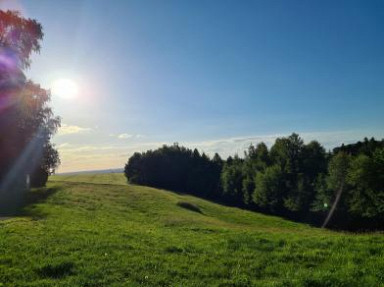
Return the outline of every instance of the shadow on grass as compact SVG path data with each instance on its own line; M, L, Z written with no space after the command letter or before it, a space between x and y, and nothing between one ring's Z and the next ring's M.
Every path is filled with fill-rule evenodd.
M39 218L44 217L44 213L36 207L36 205L45 201L51 196L61 189L57 187L51 188L40 188L34 189L27 191L9 193L5 196L0 197L0 220L13 217L24 216L29 216L35 218Z
M200 208L196 204L184 201L181 201L177 203L178 206L188 210L202 214L203 214Z
M74 273L74 266L73 262L61 262L59 263L47 263L36 270L36 273L42 278L48 278L57 279L62 278L66 276L71 275Z

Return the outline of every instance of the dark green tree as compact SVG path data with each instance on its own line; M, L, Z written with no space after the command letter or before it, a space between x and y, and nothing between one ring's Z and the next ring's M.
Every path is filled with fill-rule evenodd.
M350 155L356 156L357 155L363 154L367 156L371 157L376 149L379 148L384 148L384 139L380 140L376 140L372 137L371 139L366 138L365 137L363 141L358 141L358 142L346 145L343 144L339 147L334 148L333 153L336 154L339 152L344 152Z
M253 200L257 206L269 212L278 214L282 213L283 207L283 198L282 194L284 191L284 184L282 171L280 165L274 165L266 168L265 171L259 172L256 174L255 181L255 189L253 195Z
M141 153L136 153L131 156L125 166L125 175L130 183L146 185L175 191L188 193L207 198L216 199L221 196L220 185L220 177L222 165L221 159L216 155L212 161L205 153L201 154L197 149L193 150L175 144L170 146L165 145L160 148L155 150L151 150Z
M262 142L255 147L251 144L245 154L243 165L243 179L242 186L243 200L246 205L251 205L254 203L253 198L253 193L255 189L255 178L257 173L264 171L269 164L270 163L269 158L269 154L267 146Z
M350 186L350 195L348 204L350 212L354 215L360 216L364 218L377 218L378 222L384 220L384 148L377 148L370 157L362 153L352 160L348 174L347 181Z
M18 12L8 11L0 11L0 136L0 189L3 195L11 190L19 190L25 183L27 173L31 178L31 183L35 186L40 186L45 184L48 175L53 172L59 163L58 153L54 148L50 141L60 124L59 118L54 117L53 113L48 104L50 99L50 93L31 81L27 80L23 71L29 67L31 62L30 57L33 52L40 52L40 43L43 37L42 27L37 21L23 18Z
M307 197L305 192L302 172L302 152L305 144L298 134L294 133L288 137L276 139L275 144L272 146L270 154L271 154L272 162L280 167L282 179L284 186L280 194L283 198L284 206L288 211L295 212L300 211L304 208Z
M328 188L333 191L334 194L333 199L333 203L323 224L322 227L326 227L331 219L340 201L341 197L343 193L346 188L346 181L351 159L350 156L343 152L340 152L334 156L331 160L328 167L328 178L327 180Z
M232 205L242 205L244 201L243 186L244 175L243 170L243 160L236 155L235 154L234 158L224 164L221 176L221 182L223 190L223 196L226 202Z

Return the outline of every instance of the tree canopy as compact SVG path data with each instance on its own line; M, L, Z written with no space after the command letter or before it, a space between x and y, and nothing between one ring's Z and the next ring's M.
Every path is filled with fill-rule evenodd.
M49 174L53 172L59 163L58 154L51 142L51 137L57 130L60 124L60 119L55 117L49 103L51 93L32 81L27 79L23 71L31 65L31 53L40 51L40 46L43 36L42 25L35 20L23 18L17 11L0 11L0 184L0 188L3 193L19 185L24 185L26 174L30 175L32 185L39 186L44 185Z
M125 167L125 174L130 183L140 184L193 194L198 196L210 198L217 197L220 191L219 188L221 167L222 163L218 155L211 160L205 154L201 154L197 149L193 150L175 144L171 146L166 145L154 151L150 150L143 153L135 153L129 160Z

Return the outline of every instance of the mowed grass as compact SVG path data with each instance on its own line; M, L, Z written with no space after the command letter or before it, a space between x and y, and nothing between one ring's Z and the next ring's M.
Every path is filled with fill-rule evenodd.
M384 236L380 233L360 235L327 231L265 215L223 206L190 196L152 188L128 185L122 174L53 176L46 189L34 190L28 195L31 202L20 216L0 221L0 286L384 286Z

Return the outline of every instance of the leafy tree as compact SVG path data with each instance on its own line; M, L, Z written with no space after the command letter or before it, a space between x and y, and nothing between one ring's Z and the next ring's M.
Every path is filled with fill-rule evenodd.
M257 169L259 170L263 170L266 166L270 165L270 158L268 148L264 142L260 142L262 143L257 144L255 152L257 160Z
M322 227L326 227L333 215L338 205L342 195L345 188L348 171L350 164L350 156L342 152L337 153L331 160L329 164L328 171L329 175L328 180L328 187L334 191L334 198L332 206L322 226Z
M303 173L305 173L307 178L311 182L315 181L318 175L321 174L326 173L328 161L326 152L319 142L315 141L311 141L311 142L303 146L301 158L302 164L301 168Z
M212 161L218 165L218 166L222 166L223 165L223 161L219 154L217 153L215 153L213 159L212 157Z
M281 199L284 203L284 207L289 211L296 212L304 208L304 203L307 197L305 190L303 187L302 170L302 152L305 144L298 134L294 133L288 137L276 139L275 143L272 147L270 152L273 163L279 166L282 173L282 180L284 183L283 192L279 193L284 197Z
M312 211L324 213L328 215L325 220L323 226L328 226L331 220L340 228L354 229L383 227L384 212L384 157L383 152L384 148L380 147L380 141L369 140L365 139L364 141L334 149L338 152L332 156L328 166L328 174L319 173L315 185L316 197L312 205ZM338 216L335 218L336 209Z
M331 206L331 202L333 194L333 191L329 188L327 183L328 175L326 174L319 174L316 179L314 185L314 187L315 197L311 205L311 211L314 212L326 212L330 209L327 207Z
M349 209L352 214L360 216L364 218L374 218L376 217L382 221L384 218L384 148L377 148L371 157L364 154L361 154L352 160L348 174L347 181L351 187L350 192Z
M242 165L242 201L243 201L245 205L250 205L252 202L252 194L254 190L255 186L254 181L254 177L256 172L256 168L257 158L256 148L251 144L248 148L248 150L244 152L244 160L241 165Z
M254 203L253 198L253 193L255 189L255 177L258 172L264 171L269 164L270 163L269 158L269 154L267 146L262 142L255 147L252 145L249 146L248 151L245 152L245 158L243 164L243 179L242 186L243 200L246 205L251 205Z
M279 164L283 171L293 176L300 171L300 167L301 153L304 145L303 141L298 134L294 133L288 137L284 138L280 138L276 139L275 143L271 149L271 156L274 163Z
M372 137L371 139L366 138L365 137L363 141L359 141L355 143L346 145L343 144L339 147L334 148L333 153L336 154L339 152L344 152L350 155L356 156L357 155L363 154L367 156L371 157L376 149L379 148L384 148L384 138L380 141L376 140Z
M32 185L44 185L48 174L52 173L59 163L58 154L50 142L51 137L56 131L60 124L59 118L54 117L51 109L48 105L50 98L50 93L31 81L26 79L23 70L29 67L31 62L30 57L33 52L39 52L43 34L41 25L35 20L22 18L18 12L8 11L0 11L0 131L0 189L7 190L25 181L25 175L30 173Z
M193 151L175 144L171 146L166 145L156 150L151 150L141 153L136 153L130 157L125 167L125 175L130 183L140 184L182 192L188 193L203 197L216 199L221 195L220 186L220 177L222 165L222 161L218 155L214 157L214 160L210 160L208 156L204 154L200 154L197 148Z
M311 210L311 206L315 199L316 192L315 188L318 183L318 178L327 173L327 169L328 161L328 156L323 148L319 142L315 141L312 141L302 147L300 158L301 156L300 165L300 171L297 176L297 188L298 192L301 196L301 210L308 212Z
M42 26L35 20L22 18L19 12L15 11L0 11L0 44L3 56L7 57L8 64L12 66L16 66L21 69L29 67L31 62L30 57L33 52L40 52L40 43L43 37Z
M210 173L211 181L213 185L212 190L212 196L209 196L213 199L220 199L222 196L221 174L223 168L224 162L218 153L215 153L214 157L212 159L211 169Z
M243 172L243 161L236 155L235 157L225 164L224 163L223 170L221 175L221 179L223 191L223 195L226 201L233 205L240 205L244 202L243 189L243 181L244 177Z
M284 183L283 178L283 174L280 165L274 165L266 168L265 171L257 173L255 180L255 189L253 195L253 200L257 206L258 206L269 212L276 213L281 213L283 204Z

